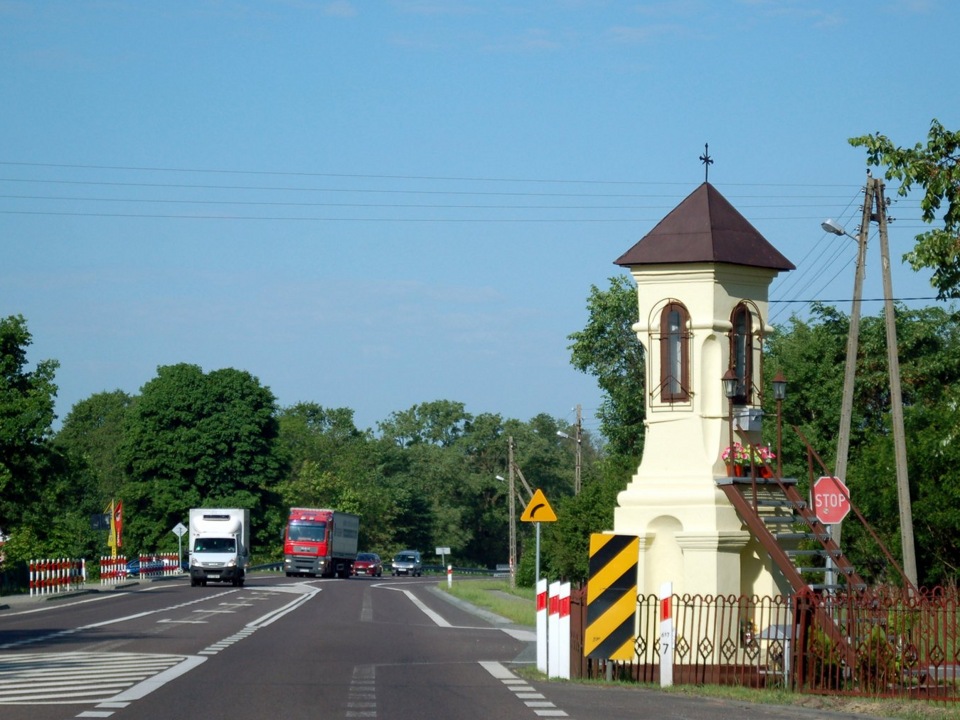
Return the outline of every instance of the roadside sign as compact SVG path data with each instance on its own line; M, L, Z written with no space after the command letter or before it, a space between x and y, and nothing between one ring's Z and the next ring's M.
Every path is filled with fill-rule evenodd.
M441 556L449 555L451 553L451 549L448 547L436 547L435 552L436 555Z
M520 518L524 522L553 522L557 521L557 517L542 491L538 488Z
M828 476L822 476L813 485L813 497L816 516L819 521L826 525L839 524L850 511L849 490L843 481L836 477Z
M172 530L173 533L179 537L181 537L187 532L187 528L181 523L178 523Z

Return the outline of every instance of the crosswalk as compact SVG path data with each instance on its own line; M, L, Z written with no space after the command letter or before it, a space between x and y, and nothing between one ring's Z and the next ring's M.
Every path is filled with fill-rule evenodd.
M99 653L71 652L64 653L0 654L0 705L101 703L126 695L139 694L131 690L165 673L176 672L179 665L184 670L198 659L189 656L133 653Z

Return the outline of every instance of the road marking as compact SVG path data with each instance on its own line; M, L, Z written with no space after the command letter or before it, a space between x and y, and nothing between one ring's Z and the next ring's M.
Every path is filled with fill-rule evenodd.
M345 714L346 718L377 718L377 711L375 679L376 668L372 665L363 665L354 667L346 705L347 709Z
M410 591L408 590L403 590L402 592L425 614L436 624L441 627L452 627L452 625L437 613L429 608Z
M499 662L493 661L482 661L478 663L495 678L501 681L519 699L539 717L568 717L566 712L557 708L554 704L548 701L524 680L518 677Z
M0 655L0 704L22 705L126 702L122 695L139 692L145 694L156 687L158 679L165 683L205 660L192 656L131 653L73 652L69 653L37 653Z

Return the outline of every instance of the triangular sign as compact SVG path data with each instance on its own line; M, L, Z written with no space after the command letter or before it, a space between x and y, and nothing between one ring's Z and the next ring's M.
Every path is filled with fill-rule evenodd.
M553 522L557 521L557 517L542 491L538 488L520 518L524 522Z

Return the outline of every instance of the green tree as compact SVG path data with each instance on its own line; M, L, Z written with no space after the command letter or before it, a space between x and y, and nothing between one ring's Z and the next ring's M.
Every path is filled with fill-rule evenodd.
M933 224L944 200L948 206L942 215L942 226L917 235L914 249L903 256L915 270L933 269L931 282L941 299L960 297L960 202L960 131L947 131L935 118L931 123L926 144L918 143L911 148L898 147L887 137L879 133L852 138L848 141L855 147L865 147L868 154L868 163L874 166L887 165L886 180L896 179L902 181L897 193L906 197L916 184L924 190L921 204L923 221Z
M644 351L631 326L637 321L637 303L636 290L630 278L621 275L610 278L610 286L606 291L592 285L588 302L589 319L585 328L570 335L571 363L578 370L595 376L605 396L596 414L600 421L600 431L606 439L611 453L633 457L637 462L642 454L645 410Z
M353 411L345 408L326 409L316 403L300 403L279 413L280 439L290 462L288 478L278 487L284 511L292 506L325 507L357 514L361 517L360 530L360 548L385 553L399 543L393 538L399 527L408 525L408 517L417 513L411 510L412 495L383 475L382 469L386 464L383 454L397 451L395 446L374 439L369 432L360 432L353 423Z
M52 470L50 443L54 414L54 400L57 390L54 379L59 363L55 360L38 361L33 371L27 371L27 349L33 342L24 316L18 315L0 319L0 528L7 532L15 531L29 517L39 500L38 488L44 485Z
M276 504L273 490L285 475L284 459L279 447L275 400L272 393L247 372L227 368L205 374L197 365L181 364L158 368L157 377L147 383L131 407L121 450L127 480L122 491L125 510L125 549L147 552L176 546L169 529L185 519L191 507L241 507L250 509L254 550L277 545L272 537L265 537L265 513Z
M55 446L68 458L75 471L82 476L80 482L85 486L94 489L102 508L112 499L118 498L124 479L123 466L119 451L129 410L134 398L120 390L98 393L78 402L71 408L55 438Z
M612 530L614 511L617 506L618 494L625 489L629 478L635 467L632 460L621 456L604 458L592 471L592 481L584 483L581 493L560 498L556 506L557 522L548 524L544 529L542 538L543 552L542 564L549 577L564 579L576 584L586 581L589 574L589 557L590 535Z

